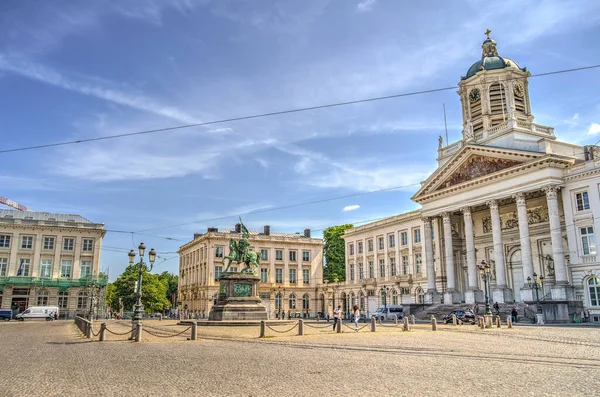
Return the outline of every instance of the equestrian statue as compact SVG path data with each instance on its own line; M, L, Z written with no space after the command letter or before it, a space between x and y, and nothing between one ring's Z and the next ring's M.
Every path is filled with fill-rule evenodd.
M245 263L246 267L240 271L243 273L248 273L256 275L259 267L260 259L260 254L250 251L250 244L248 240L250 235L248 230L243 223L240 216L240 221L242 236L242 238L238 241L232 238L229 242L229 254L223 258L223 265L227 259L227 265L223 273L227 273L232 263Z

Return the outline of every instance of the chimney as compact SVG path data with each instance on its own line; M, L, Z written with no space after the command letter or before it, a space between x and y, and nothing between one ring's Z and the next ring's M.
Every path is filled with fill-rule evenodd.
M270 227L269 225L265 225L264 228L264 235L265 235L269 236L270 234Z
M309 229L304 229L304 237L309 238L311 237L311 230Z
M584 155L585 161L595 160L594 159L594 147L589 145L585 146L584 147Z
M199 237L203 235L200 233L194 233L194 239L198 238Z
M236 224L235 225L235 232L237 233L241 233L241 225L242 224L238 223Z
M218 232L218 228L214 227L209 227L207 230L207 232Z

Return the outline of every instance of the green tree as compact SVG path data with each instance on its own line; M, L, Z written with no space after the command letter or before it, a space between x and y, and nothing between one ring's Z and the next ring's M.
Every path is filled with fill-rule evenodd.
M178 290L178 276L168 272L169 271L164 271L159 275L159 279L166 285L167 289L166 293L166 297L170 302L172 307L176 307L177 294Z
M105 293L105 299L108 306L110 306L111 310L116 311L120 310L119 309L118 304L118 299L116 296L116 288L114 284L115 283L109 283L106 288ZM115 300L117 303L116 305L112 305Z
M330 282L345 281L346 277L345 270L345 243L342 237L346 230L353 228L353 224L345 224L343 225L331 226L323 231L324 247L324 257L325 261L323 275L324 280Z
M138 278L138 264L133 265L129 265L114 283L114 293L111 293L110 300L107 292L107 301L114 310L118 310L119 306L119 298L121 298L124 311L132 311L136 301L135 292L135 284ZM167 291L167 285L159 279L159 275L149 273L147 268L144 266L142 277L142 295L141 299L146 312L155 311L161 311L170 306L170 302L166 299Z

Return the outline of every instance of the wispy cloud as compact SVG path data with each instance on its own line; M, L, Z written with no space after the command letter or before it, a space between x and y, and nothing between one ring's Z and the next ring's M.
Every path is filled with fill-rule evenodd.
M589 126L588 130L587 135L595 135L600 133L600 123L593 123Z
M359 209L360 207L360 205L349 205L351 206L346 206L341 210L344 212L354 211Z
M377 0L362 0L357 6L357 10L360 12L366 12L371 10L375 4L376 4Z

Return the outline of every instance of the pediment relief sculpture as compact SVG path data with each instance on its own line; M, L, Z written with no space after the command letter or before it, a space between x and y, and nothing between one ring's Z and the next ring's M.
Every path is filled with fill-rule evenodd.
M447 179L439 186L437 190L443 189L474 179L484 176L521 164L522 162L511 160L487 157L479 155L473 155L466 161Z
M549 220L547 207L541 206L530 208L527 209L528 222L530 225L545 222ZM518 227L518 218L517 211L510 212L500 215L501 226L502 230L509 230ZM485 217L483 220L483 233L492 233L492 226L491 217Z
M422 252L422 248L419 244L419 246L413 246L413 253L418 253Z
M399 252L403 255L408 255L409 251L408 247L403 249Z

